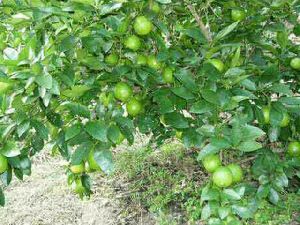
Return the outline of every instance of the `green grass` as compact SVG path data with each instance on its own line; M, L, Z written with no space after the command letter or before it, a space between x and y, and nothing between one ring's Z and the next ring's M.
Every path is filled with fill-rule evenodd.
M202 186L207 183L207 175L203 172L193 152L188 152L179 144L171 143L163 145L159 150L154 151L149 148L144 148L132 151L126 151L117 155L115 179L124 182L129 183L128 189L131 194L129 198L129 204L142 206L145 209L156 215L157 224L164 225L178 225L188 223L192 225L196 221L200 221L202 207L200 202L201 190ZM253 225L276 225L293 224L291 221L296 221L299 214L300 208L299 204L300 200L300 195L294 194L287 194L282 196L283 200L276 207L264 200L260 205L254 219L247 221L246 224ZM296 222L294 224L300 224L300 220Z
M262 202L256 214L254 219L253 224L262 225L278 225L291 224L293 220L295 222L292 224L300 224L300 196L299 194L289 193L284 196L277 206L275 206L266 201Z

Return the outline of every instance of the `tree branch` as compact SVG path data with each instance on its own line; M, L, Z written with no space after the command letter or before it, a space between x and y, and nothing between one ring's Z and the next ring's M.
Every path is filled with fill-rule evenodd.
M213 41L212 40L211 34L207 28L205 26L200 15L198 15L196 11L194 6L187 1L186 2L187 6L189 10L195 19L200 28L201 31L207 40L209 42Z

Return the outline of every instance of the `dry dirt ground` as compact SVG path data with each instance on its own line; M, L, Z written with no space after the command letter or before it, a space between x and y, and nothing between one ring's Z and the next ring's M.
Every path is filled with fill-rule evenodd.
M105 179L100 177L94 177L93 181L95 194L88 200L81 201L71 190L66 181L64 162L57 158L52 158L45 156L42 164L39 158L33 165L31 177L25 177L24 182L15 181L5 190L6 200L6 206L0 209L0 224L3 225L89 225L113 225L121 223L119 216L120 210L118 206L118 202L114 199L112 190L105 183Z
M67 177L65 174L67 163L59 156L51 157L49 151L45 150L33 158L32 173L31 177L26 176L23 181L19 181L14 177L12 183L4 190L6 198L6 206L0 209L0 225L154 225L149 216L142 215L138 212L132 212L128 207L121 197L124 193L119 193L112 188L113 186L109 178L96 173L92 174L93 189L94 193L90 199L80 200L80 198L72 192L72 188L67 185ZM149 137L141 137L137 136L138 141L133 146L129 146L125 143L113 151L117 152L126 149L133 150L140 148L148 143Z

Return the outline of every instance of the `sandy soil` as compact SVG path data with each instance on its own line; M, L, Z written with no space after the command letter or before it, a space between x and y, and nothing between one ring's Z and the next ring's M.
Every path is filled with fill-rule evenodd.
M66 167L66 162L59 156L55 157L51 157L46 149L33 158L32 175L24 177L24 181L20 181L15 178L11 184L4 190L6 198L6 206L0 209L0 225L153 225L154 223L148 214L146 215L137 211L133 212L126 203L123 192L114 189L111 180L104 176L96 173L91 174L93 185L92 189L94 193L90 199L81 200L77 195L73 193L71 187L67 185L67 176L65 175ZM133 150L146 146L150 138L142 135L136 135L138 141L131 147L125 142L113 151L118 152L125 150Z
M81 201L76 195L72 193L71 188L67 185L64 164L65 163L58 158L47 157L47 159L43 159L43 163L34 163L32 170L32 175L28 177L22 182L16 180L5 190L6 200L6 206L0 209L0 225L84 225L112 225L121 224L119 217L120 208L118 206L118 202L114 199L112 190L105 183L105 179L100 177L93 178L95 194L90 199Z

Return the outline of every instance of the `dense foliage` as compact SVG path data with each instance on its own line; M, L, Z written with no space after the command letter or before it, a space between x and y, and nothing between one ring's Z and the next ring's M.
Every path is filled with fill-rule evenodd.
M82 196L91 194L89 172L100 169L106 173L114 171L111 148L126 140L131 145L134 141L134 134L137 130L142 133L152 134L151 142L160 145L167 139L176 136L181 139L186 148L197 148L199 161L206 161L208 157L221 158L215 167L206 170L212 173L212 181L203 189L201 197L201 219L208 220L210 224L235 224L239 222L233 214L245 219L253 216L259 200L267 198L275 205L279 202L281 192L287 189L295 191L299 188L300 146L300 99L299 95L300 65L300 46L290 40L290 34L299 35L300 29L298 18L300 10L299 0L193 1L157 0L141 1L117 0L113 1L75 0L62 1L24 0L3 0L0 4L0 76L1 130L0 169L2 183L7 186L11 181L13 174L20 179L31 173L31 157L48 145L57 150L70 164L68 182L76 184L75 191ZM240 166L241 160L252 162L251 175L245 175ZM255 188L257 194L250 199L244 196ZM4 205L4 195L0 188L0 204ZM235 157L234 164L226 158L229 154Z

